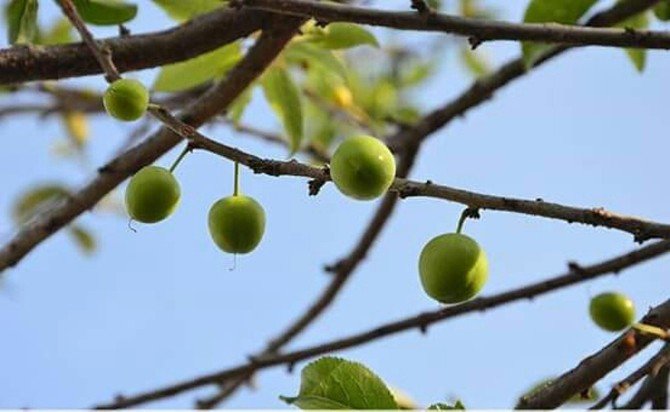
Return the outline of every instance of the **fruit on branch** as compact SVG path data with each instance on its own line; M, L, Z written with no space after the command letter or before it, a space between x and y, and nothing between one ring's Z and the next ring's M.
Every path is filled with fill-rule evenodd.
M330 173L334 183L343 194L358 200L370 200L378 197L384 193L391 185L395 176L396 168L395 160L393 155L384 143L371 136L360 135L347 139L339 145L332 158L330 168Z
M163 220L169 216L176 208L179 202L180 196L180 187L178 182L170 171L164 168L156 166L147 166L138 171L131 179L126 189L125 196L126 209L131 218L142 223L155 223Z
M623 330L628 327L634 322L635 316L635 308L633 302L626 296L620 293L610 292L606 292L598 295L592 298L590 303L589 310L592 320L600 327L605 330L614 332Z
M209 212L208 221L209 232L216 245L225 252L239 254L245 254L254 250L260 242L263 236L265 228L265 213L262 207L257 201L250 197L242 195L233 195L219 200L213 204Z
M103 97L103 103L108 114L117 119L125 121L133 121L142 117L147 110L149 103L149 93L142 83L136 80L130 79L121 79L112 83L107 89Z
M472 298L482 289L488 278L488 263L485 253L476 241L465 235L458 233L447 233L434 238L425 245L420 255L419 264L420 279L424 290L432 298L440 302L450 304L463 302Z

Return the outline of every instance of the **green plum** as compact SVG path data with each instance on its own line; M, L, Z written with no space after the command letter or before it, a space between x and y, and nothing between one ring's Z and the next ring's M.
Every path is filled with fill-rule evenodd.
M147 166L138 171L131 179L126 189L125 196L125 202L128 213L132 219L145 223L155 223L165 219L176 209L180 199L180 187L178 182L171 172L164 168L156 166Z
M104 94L103 99L104 106L108 114L117 119L125 121L134 121L142 117L147 110L149 103L149 93L142 83L136 80L128 79L121 79L114 82L109 86Z
M634 322L635 316L635 308L633 302L626 296L620 293L610 292L606 292L598 295L592 298L590 303L589 310L592 320L600 327L605 330L614 332L623 330L628 327Z
M330 169L330 173L333 181L339 190L344 194L357 200L369 200L379 197L390 187L395 177L396 167L394 156L383 142L371 136L360 135L347 139L339 145L332 158Z
M257 201L250 197L242 195L233 195L219 200L213 204L209 212L208 221L209 232L216 245L225 252L239 254L245 254L254 250L260 242L263 236L265 228L265 213L262 207Z
M471 299L482 289L488 278L488 263L485 253L475 240L465 235L457 233L447 233L434 238L425 245L421 253L419 261L419 270L421 283L426 293L435 300L448 304L459 303Z

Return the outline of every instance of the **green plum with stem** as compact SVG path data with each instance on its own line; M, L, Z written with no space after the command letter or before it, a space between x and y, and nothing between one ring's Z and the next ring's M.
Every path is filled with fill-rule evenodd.
M263 207L254 198L239 194L239 164L235 162L235 188L232 196L222 198L215 202L210 209L208 216L208 226L210 234L215 244L223 251L235 254L246 254L256 249L263 237L266 219Z
M103 96L104 107L109 115L119 120L126 121L134 121L142 117L147 111L149 104L149 93L142 83L136 80L130 79L120 79L115 81L108 87Z
M385 144L374 137L363 135L358 135L344 140L338 147L333 155L330 166L330 175L337 188L345 195L358 200L370 200L378 197L387 191L393 182L396 171L396 165L394 156Z

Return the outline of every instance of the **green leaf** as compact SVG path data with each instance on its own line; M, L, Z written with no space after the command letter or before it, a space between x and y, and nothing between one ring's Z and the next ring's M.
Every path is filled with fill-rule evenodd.
M97 246L97 242L95 238L91 232L87 229L79 225L73 224L68 227L68 232L71 237L73 241L80 249L84 254L89 255L96 251Z
M73 31L73 27L67 18L63 17L55 22L46 32L39 33L37 43L45 45L66 44L74 41Z
M120 0L73 0L76 7L80 15L85 22L95 25L117 25L125 23L135 18L137 11L137 5Z
M161 92L176 92L186 90L192 88L222 75L232 68L240 59L242 55L239 43L235 42L213 51L183 62L165 66L161 70L153 86L153 90Z
M238 125L247 107L251 101L252 97L252 89L248 88L237 97L230 105L227 111L228 118L232 121L234 125Z
M461 50L461 55L462 61L467 70L475 77L481 77L486 75L491 72L491 67L489 63L481 53L476 51L471 50L469 47L463 47Z
M646 65L646 61L647 53L645 49L637 48L628 48L624 50L638 72L643 72ZM636 30L637 29L646 29L649 25L649 19L648 14L645 12L636 15L618 24L617 27L619 27Z
M391 393L382 380L362 364L332 357L324 357L306 366L302 372L300 393L295 397L280 397L287 403L296 405L302 409L397 409L398 407Z
M197 16L211 11L225 4L225 2L221 0L152 0L159 6L172 18L178 21L184 21L189 20Z
M656 5L653 9L654 14L659 20L664 21L670 21L670 0L664 0L656 4Z
M16 225L20 225L24 224L53 204L53 202L64 199L70 194L69 190L62 185L49 183L35 186L22 193L14 203L12 210L12 217Z
M359 25L351 23L330 23L323 31L323 35L315 37L318 44L323 47L329 49L345 49L363 45L369 45L375 47L379 47L379 43L373 34Z
M271 67L263 77L261 81L266 99L273 110L280 119L286 132L290 139L290 147L292 155L299 149L303 136L303 114L302 103L298 89L285 69L278 67Z
M465 406L463 404L459 399L454 405L450 405L446 403L437 403L432 405L428 407L428 410L466 410Z
M524 17L524 22L531 23L546 23L575 24L598 0L531 0ZM531 42L523 42L522 47L523 57L527 67L531 67L539 56L551 46L550 44Z
M29 44L35 39L37 32L37 20L38 0L11 0L8 4L5 10L8 30L8 39L10 44Z
M295 42L288 47L285 52L285 57L289 63L304 65L308 67L318 67L322 69L336 74L344 80L346 77L346 70L339 59L330 51L306 42Z

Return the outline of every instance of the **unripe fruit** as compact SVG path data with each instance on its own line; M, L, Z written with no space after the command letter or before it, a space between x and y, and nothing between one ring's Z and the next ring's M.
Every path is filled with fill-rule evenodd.
M208 225L211 237L220 249L229 253L244 254L253 251L261 241L265 228L265 213L261 205L251 197L240 195L223 198L214 203L209 212Z
M425 292L431 297L439 302L452 304L462 302L471 299L482 289L488 278L488 262L484 252L475 240L465 235L456 233L449 233L435 237L425 245L420 255L419 264L420 279Z
M615 332L622 330L628 327L634 322L635 316L635 308L633 302L626 296L619 293L609 292L598 295L591 299L589 309L590 315L593 321L604 330Z
M393 155L384 143L371 136L360 135L347 139L339 145L332 158L330 168L330 172L333 182L342 193L350 197L360 200L369 200L378 197L386 191L392 183L395 176L396 168L395 160Z
M180 187L178 182L170 171L161 167L155 166L147 166L136 173L131 179L126 189L125 196L125 200L127 211L131 218L137 221L145 223L155 223L165 219L173 212L178 204L180 197Z
M125 121L133 121L142 117L145 113L148 107L149 101L149 93L142 83L136 80L130 79L121 79L112 83L106 91L103 97L103 103L108 114L117 119Z

